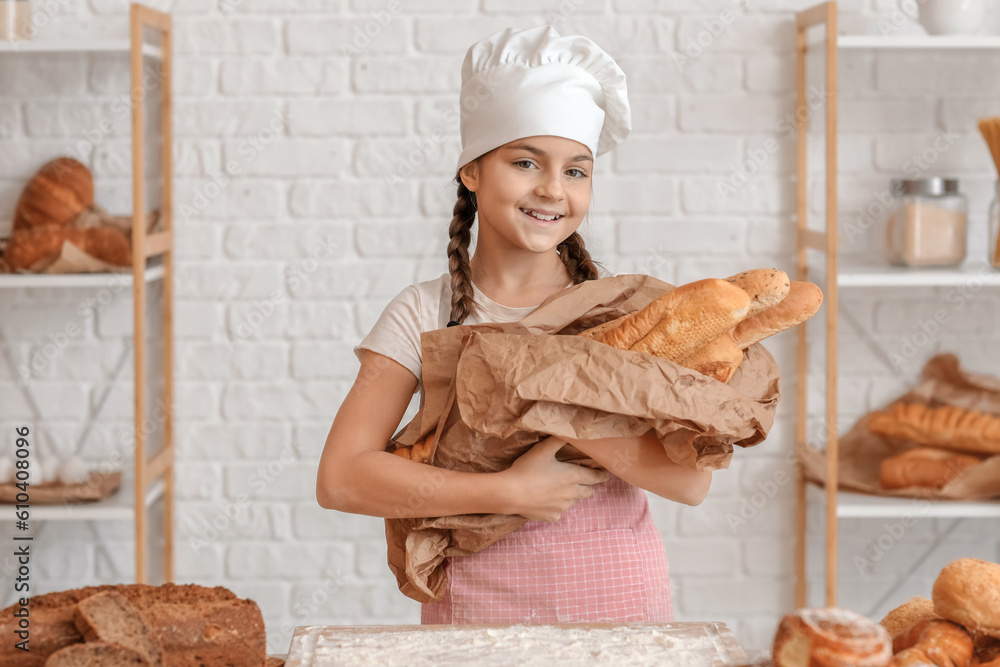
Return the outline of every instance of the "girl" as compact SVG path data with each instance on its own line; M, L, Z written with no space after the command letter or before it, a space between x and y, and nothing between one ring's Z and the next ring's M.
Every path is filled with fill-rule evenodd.
M620 143L631 129L624 73L592 40L579 36L560 36L550 25L521 30L505 29L471 46L463 66L461 135L463 146L455 179L457 194L448 247L449 271L436 279L408 286L390 302L368 335L355 349L362 369L334 419L319 465L316 498L324 508L379 517L425 517L478 513L520 514L528 519L522 528L473 555L445 559L448 588L442 600L422 605L422 624L463 624L673 621L666 551L649 512L645 489L670 500L696 506L707 494L712 474L676 466L653 436L564 441L550 435L501 473L443 471L384 451L421 381L420 332L458 324L519 321L555 291L601 277L577 230L590 206L594 158ZM568 441L612 473L556 460L555 454ZM421 488L438 488L416 512L406 501ZM468 257L471 229L477 218L480 224L474 256Z

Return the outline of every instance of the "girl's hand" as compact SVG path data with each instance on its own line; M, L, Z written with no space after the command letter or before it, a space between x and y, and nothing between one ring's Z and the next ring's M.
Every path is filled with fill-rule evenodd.
M592 469L582 465L558 461L554 456L567 442L555 436L549 436L535 445L513 462L509 468L496 474L503 478L512 504L511 514L519 514L525 518L553 522L558 520L563 512L580 499L589 497L593 492L592 484L608 481L610 474L606 471Z

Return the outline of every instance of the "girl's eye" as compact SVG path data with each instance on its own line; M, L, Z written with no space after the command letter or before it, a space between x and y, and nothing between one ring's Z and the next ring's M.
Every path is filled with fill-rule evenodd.
M580 174L574 178L586 178L586 173L582 170L577 168L573 168L567 171L572 172L577 172ZM530 165L534 165L530 160L518 160L512 164L519 165L525 164Z

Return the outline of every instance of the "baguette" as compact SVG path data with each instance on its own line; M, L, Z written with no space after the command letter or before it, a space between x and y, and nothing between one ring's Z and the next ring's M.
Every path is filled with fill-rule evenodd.
M743 352L735 342L730 331L720 335L678 363L724 383L728 382L743 359Z
M776 268L761 268L742 272L729 277L725 280L745 290L752 300L746 317L750 317L779 303L787 297L790 287L790 283L786 273Z
M791 281L787 295L781 302L771 307L743 320L736 325L733 336L737 344L743 350L765 338L806 321L818 312L823 300L823 294L819 287L812 283L803 281Z
M663 316L648 333L628 349L652 354L676 363L692 354L704 345L734 326L745 317L750 305L750 296L742 289L721 279L704 279L677 287L659 300L663 302ZM625 328L624 324L610 334Z
M922 445L986 454L1000 454L1000 418L981 412L948 405L932 408L920 403L909 403L897 402L888 409L871 413L867 420L867 428L876 434L906 439Z
M911 487L918 487L939 489L943 487L965 469L980 463L980 458L947 450L925 447L918 447L885 459L880 464L879 481L882 488L887 490Z

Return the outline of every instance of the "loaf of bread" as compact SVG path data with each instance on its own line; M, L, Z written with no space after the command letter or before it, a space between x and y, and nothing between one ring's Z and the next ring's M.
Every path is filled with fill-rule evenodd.
M893 650L895 654L892 667L907 667L919 665L932 665L936 667L969 667L974 651L973 637L962 627L949 621L928 619L917 623L893 637Z
M163 663L168 667L193 667L203 665L242 665L263 667L266 656L266 641L263 618L255 601L239 598L224 587L209 588L192 584L179 585L168 583L163 585L125 584L88 587L35 596L31 600L31 653L16 650L12 641L0 644L0 665L14 667L42 667L50 656L65 647L83 642L85 637L97 638L121 632L121 610L129 605L142 611L141 618L163 646ZM14 605L0 612L0 630L12 638L15 627ZM85 600L110 591L125 601L124 605L87 605ZM129 638L116 642L141 655L141 649ZM81 602L88 611L78 615Z
M885 459L880 464L879 477L880 487L886 490L915 487L940 489L957 476L960 472L981 462L978 457L942 449L927 447L918 447Z
M1000 454L1000 418L981 412L948 405L932 408L920 403L897 402L885 410L873 412L868 416L867 427L873 433L905 439L923 445L986 454Z
M854 612L834 607L801 609L783 617L778 627L773 643L772 652L774 667L812 667L818 665L825 667L888 667L892 658L891 639L885 628Z
M701 347L737 324L746 317L750 303L750 298L745 291L727 281L716 279L705 279L679 286L660 299L664 304L664 315L645 335L628 349L655 355L676 363L692 354ZM627 323L623 323L619 328L605 335L604 339L625 327Z
M79 632L87 642L99 642L124 646L136 652L152 667L161 667L164 663L164 650L163 643L154 630L145 620L146 609L141 609L116 591L107 591L86 598L77 603L74 622Z
M748 310L747 317L751 317L783 301L789 293L790 282L786 273L776 268L762 268L745 271L731 276L725 280L741 288L747 293L751 300Z
M973 558L963 558L950 563L942 569L932 588L932 596L935 612L943 618L963 626L971 632L1000 639L1000 564Z
M744 350L763 339L804 322L817 313L823 301L823 294L819 287L812 283L803 281L791 281L787 295L781 302L752 316L747 317L736 325L733 334L734 339L739 347Z
M919 596L913 596L903 604L889 612L879 623L886 628L890 635L894 637L915 624L921 621L939 618L935 613L932 600Z
M69 645L52 654L44 663L45 667L149 667L149 661L137 652L119 644L109 644L102 642L89 642Z

